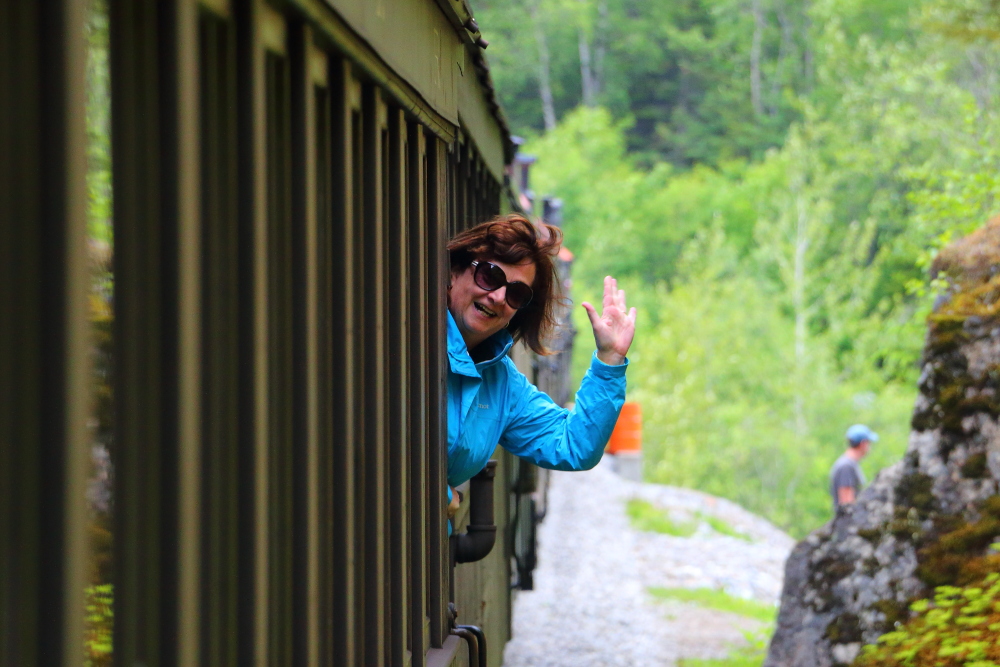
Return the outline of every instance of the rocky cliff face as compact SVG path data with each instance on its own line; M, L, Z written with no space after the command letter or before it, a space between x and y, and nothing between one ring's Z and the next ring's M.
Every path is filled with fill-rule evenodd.
M970 581L990 570L1000 571L1000 557L988 548L1000 535L1000 348L1000 218L941 252L932 270L950 286L930 317L911 434L904 460L880 472L854 505L842 510L834 520L799 543L788 559L777 629L764 667L830 667L852 663L860 648L907 618L910 601L927 595L933 586Z

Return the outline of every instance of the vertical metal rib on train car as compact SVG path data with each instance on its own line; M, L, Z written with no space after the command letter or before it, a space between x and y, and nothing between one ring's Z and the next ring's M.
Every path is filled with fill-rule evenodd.
M410 324L408 340L409 348L409 405L410 413L408 437L409 443L408 467L410 480L409 493L409 578L410 586L408 642L413 667L423 667L425 651L429 648L429 617L427 613L428 579L427 565L428 525L427 478L429 441L428 437L430 412L427 397L430 367L428 363L428 322L430 318L428 293L433 287L428 281L427 260L437 254L428 251L427 200L427 141L422 126L414 121L407 125L408 140L407 205L409 220L409 233L407 241L409 290L407 307Z
M290 654L290 431L290 326L283 321L291 298L290 272L285 265L290 261L288 108L285 18L263 0L233 4L237 24L240 124L240 219L245 232L241 261L242 275L249 294L241 313L242 329L247 334L242 349L241 407L240 564L240 664L263 666L285 661Z
M200 420L200 242L198 152L197 10L193 2L179 0L155 6L128 0L116 0L110 4L116 291L116 509L116 660L154 665L193 664L198 656L198 628Z
M290 26L289 37L292 80L292 212L293 228L292 269L294 273L294 406L293 511L293 642L292 665L318 666L320 640L319 559L321 474L319 405L321 389L322 360L320 352L320 295L328 293L320 281L321 263L326 257L319 242L318 212L323 199L319 162L326 159L325 134L319 129L327 117L322 107L327 79L327 57L314 46L312 30L299 21Z
M351 315L354 333L354 346L348 351L353 357L354 411L349 417L354 419L353 458L352 465L355 485L352 501L353 514L352 521L355 528L354 541L349 544L353 555L354 575L354 605L351 613L355 631L355 659L361 665L365 658L365 638L363 634L367 606L376 602L368 600L366 585L367 572L371 566L367 561L367 537L372 528L367 523L366 480L369 465L365 448L369 438L366 395L368 385L373 382L366 363L367 348L369 344L368 334L371 329L364 292L366 288L366 232L365 170L368 158L364 149L365 126L367 122L362 111L362 88L359 81L352 80L351 90L353 103L352 120L352 197L354 202L353 233L353 308Z
M0 666L61 666L79 661L86 562L84 489L86 480L89 330L86 312L87 271L84 118L84 2L66 0L52 3L5 3L0 34L0 205L0 273L4 287L0 292L0 580Z
M447 462L446 372L448 361L446 350L446 286L449 275L447 254L444 250L452 217L450 205L450 169L447 145L438 137L428 137L427 195L428 207L427 217L429 258L427 263L429 288L427 344L429 373L428 399L430 410L428 421L429 458L427 475L429 592L428 603L432 647L441 647L448 635L447 604L449 597L448 583L450 564L444 512Z
M346 568L336 569L342 553L346 551L346 543L338 541L337 518L345 509L337 505L336 466L337 454L345 445L337 440L345 425L335 419L342 407L336 393L340 376L337 372L339 363L334 359L344 354L345 336L335 336L345 319L346 313L334 307L334 293L347 289L343 283L333 284L337 269L345 263L339 258L347 255L347 246L342 244L342 219L334 217L335 205L333 184L334 162L332 148L332 103L340 97L334 93L335 83L332 70L340 64L318 50L311 58L326 74L326 83L314 87L316 189L316 236L317 270L316 302L317 352L317 487L315 538L317 617L315 622L317 659L315 664L330 667L341 657L336 640L335 626L342 601L336 597L336 582L347 576Z
M385 664L385 649L384 638L387 634L387 510L387 464L386 409L387 397L386 318L387 314L386 275L386 219L385 162L387 150L386 106L379 88L367 83L363 88L362 99L363 115L366 121L363 129L364 173L364 288L364 318L366 322L364 363L365 383L365 426L364 451L366 462L363 497L365 513L365 588L366 604L364 620L365 638L365 664Z
M260 262L257 256L259 171L257 118L262 115L256 100L258 90L253 7L251 3L233 3L236 45L237 137L237 193L239 236L238 274L240 289L238 304L239 334L238 420L237 529L237 664L252 666L258 653L255 606L258 602L256 573L259 556L257 528L258 424L258 391L256 378L260 361L257 349L257 313L260 288L256 279Z
M127 664L138 662L159 665L164 622L161 577L162 537L167 527L161 524L161 469L164 455L163 408L164 399L163 356L172 322L164 322L163 298L173 290L163 282L164 236L174 234L176 220L163 220L161 193L161 120L159 62L160 27L156 7L128 0L118 0L110 4L110 23L115 251L116 364L115 491L115 605L118 617L115 640L116 658Z
M202 333L203 385L200 393L202 404L202 497L201 612L204 620L199 631L201 664L234 667L238 664L237 622L238 604L239 519L240 353L241 345L240 310L249 294L240 274L240 229L237 204L237 147L235 35L232 20L205 11L200 18L201 195L202 237Z
M330 317L324 343L330 357L331 386L325 409L329 410L331 426L329 441L323 444L330 450L330 492L328 508L331 524L331 536L324 551L330 558L327 571L332 617L330 623L332 664L356 664L359 660L357 639L363 590L358 583L363 554L359 549L359 532L363 524L357 499L360 479L357 475L355 462L360 460L361 406L357 399L361 390L361 343L360 328L363 312L360 302L361 234L360 167L360 91L347 60L333 59L330 65L330 198L329 239L322 249L330 255L329 297Z
M266 313L267 401L266 492L267 519L266 536L268 566L266 570L267 606L259 606L257 611L265 617L268 633L268 665L289 665L292 656L293 530L293 451L294 445L293 402L302 398L294 382L293 363L293 322L301 316L295 307L298 298L293 285L293 239L291 187L291 159L290 76L288 58L275 48L285 45L269 41L265 44L266 144L266 178L267 216L265 242L267 255L267 302ZM265 20L283 25L281 16L269 15ZM264 33L276 27L262 26Z
M387 608L389 633L386 638L389 648L387 664L403 666L407 659L409 597L408 572L410 518L406 510L410 483L408 422L411 412L411 400L407 378L411 361L408 347L411 325L408 308L409 290L407 239L410 232L407 192L409 161L407 127L402 110L391 106L388 111L387 213L388 231L386 240L388 265L387 317L388 375L388 444L387 459L388 485L386 490L388 498L389 603Z

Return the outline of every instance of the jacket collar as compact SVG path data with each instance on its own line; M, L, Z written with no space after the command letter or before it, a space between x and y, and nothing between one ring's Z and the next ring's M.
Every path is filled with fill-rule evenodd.
M506 329L499 331L481 344L492 348L489 359L477 364L473 362L465 343L450 311L447 312L448 350L451 371L457 374L472 377L481 377L480 370L500 362L506 356L513 344L513 339Z

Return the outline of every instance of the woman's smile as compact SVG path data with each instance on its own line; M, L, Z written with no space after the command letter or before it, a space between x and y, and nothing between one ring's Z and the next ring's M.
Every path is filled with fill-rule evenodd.
M477 310L478 310L486 316L491 318L500 316L499 314L491 310L485 306L477 302L473 302Z

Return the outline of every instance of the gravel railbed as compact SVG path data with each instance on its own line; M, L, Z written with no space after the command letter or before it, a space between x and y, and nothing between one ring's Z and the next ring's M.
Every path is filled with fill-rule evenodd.
M756 621L731 614L703 609L693 604L657 601L647 592L649 587L725 589L730 594L776 604L780 595L784 562L795 541L765 520L728 501L695 491L625 480L614 474L609 456L605 460L591 472L553 473L549 489L547 516L539 528L538 565L534 576L535 590L519 592L514 605L513 638L504 651L504 667L561 667L673 665L682 657L721 657L743 640L743 631L757 627ZM753 540L748 541L716 533L703 523L689 539L633 530L624 509L629 498L641 498L669 510L677 520L703 515L715 515Z

